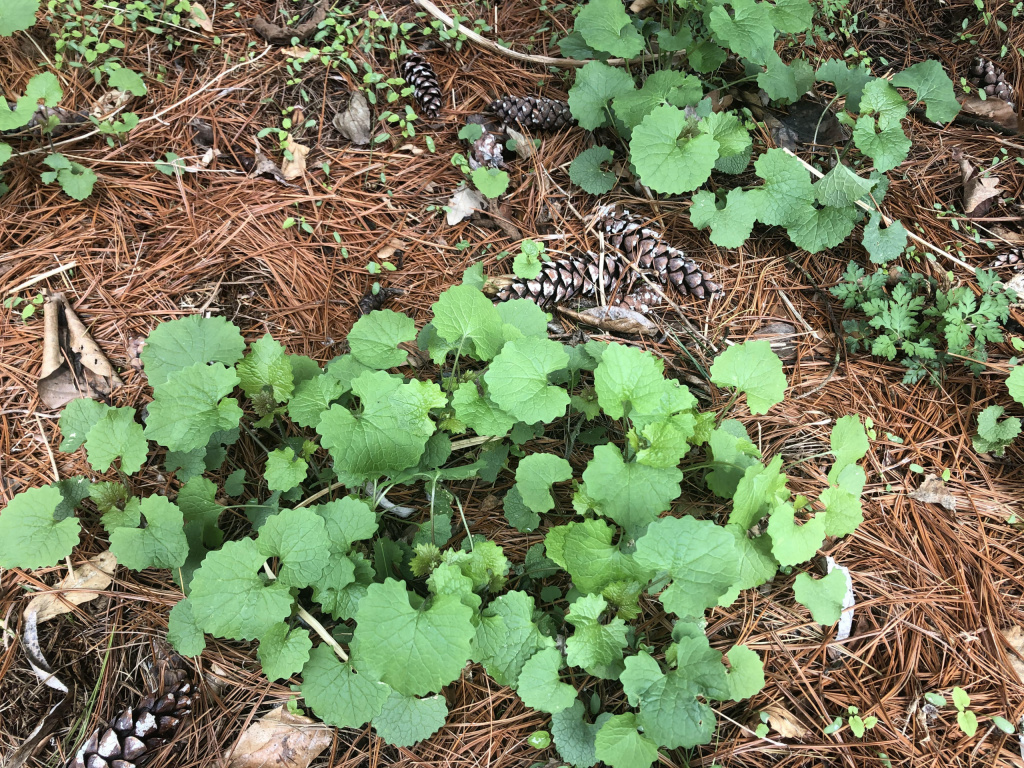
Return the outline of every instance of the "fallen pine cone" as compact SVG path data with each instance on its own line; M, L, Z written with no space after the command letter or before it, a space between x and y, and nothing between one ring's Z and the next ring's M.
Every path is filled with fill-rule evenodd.
M136 768L145 764L160 749L175 737L184 719L191 713L193 689L184 660L168 648L157 647L159 680L153 690L142 698L137 706L125 708L106 729L97 728L66 764L66 768Z
M443 99L437 75L427 60L421 55L417 53L409 53L402 61L400 67L401 76L409 84L413 86L413 96L427 117L434 118L438 117L441 109Z
M984 91L989 98L997 98L1015 107L1014 93L1011 84L1007 81L1005 72L988 59L982 56L978 56L972 62L970 73L969 82L978 89Z
M494 114L506 125L519 125L532 131L556 130L575 123L568 104L562 101L541 97L517 97L506 95L490 103L486 109Z

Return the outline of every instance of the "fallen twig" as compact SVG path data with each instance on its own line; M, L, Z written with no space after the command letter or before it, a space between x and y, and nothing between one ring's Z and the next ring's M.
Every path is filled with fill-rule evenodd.
M953 256L946 251L916 235L908 229L907 236L916 243L975 274L977 269L965 262ZM783 147L783 151L796 159L809 171L818 178L823 178L824 174L806 162L788 149ZM855 204L866 212L871 212L876 209L859 200ZM894 221L879 210L878 211L886 227L890 226Z
M429 0L414 0L412 1L450 28L456 30L477 44L486 49L517 60L549 66L577 68L584 66L594 60L581 60L568 58L526 54L514 51L485 38L462 24L458 24ZM659 54L647 54L635 59L628 59L616 58L608 59L605 63L612 66L616 66L636 62L653 61L659 58Z

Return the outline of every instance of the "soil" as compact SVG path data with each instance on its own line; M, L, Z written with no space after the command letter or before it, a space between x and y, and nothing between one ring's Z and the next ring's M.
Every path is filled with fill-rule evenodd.
M484 215L449 227L442 210L463 176L450 159L467 148L456 132L501 93L566 98L572 72L515 60L463 41L458 48L418 37L447 97L440 116L404 139L396 126L374 125L392 138L372 147L355 147L332 128L331 117L362 78L342 69L340 82L316 62L289 73L286 55L238 20L275 16L271 0L243 0L213 16L217 38L193 29L173 52L158 35L122 31L124 66L161 75L130 108L148 120L121 142L70 132L57 150L97 171L96 191L81 203L38 179L46 142L19 142L2 176L10 191L0 198L0 284L3 292L61 267L16 295L61 289L126 382L113 401L141 409L150 398L144 374L130 366L132 344L161 322L200 311L229 317L252 340L268 332L293 352L325 362L344 351L344 338L373 282L402 291L388 305L424 322L437 295L478 262L488 274L509 273L515 233L546 238L550 250L585 248L592 238L582 219L597 201L569 183L568 163L594 139L579 127L544 137L533 158L511 160L503 226ZM712 409L729 400L698 377L725 342L749 339L771 324L795 329L786 346L787 400L762 418L738 412L765 455L801 461L790 472L792 490L813 492L825 482L830 424L849 412L871 417L876 435L866 461L865 522L855 534L832 544L827 554L850 568L857 600L851 637L838 656L829 652L835 629L819 627L793 599L790 575L746 593L731 608L710 611L707 630L715 648L743 642L764 658L767 685L754 699L719 707L718 740L700 749L662 753L664 766L1024 766L1024 745L991 725L993 715L1018 723L1024 713L1024 686L1002 631L1024 625L1023 444L1018 440L1001 459L972 450L977 412L993 403L1020 417L1003 384L1012 346L996 344L981 376L954 365L941 385L903 383L900 365L845 351L839 323L849 317L829 293L851 261L868 262L858 237L814 257L795 248L781 231L762 229L740 250L719 249L690 225L684 199L651 199L625 180L604 198L658 222L668 240L714 272L726 295L712 304L682 303L689 331L671 307L653 312L666 334L629 340L653 352ZM41 627L40 643L55 672L68 682L75 704L27 766L55 765L81 734L108 720L137 694L149 636L161 636L179 592L165 571L120 571L103 597ZM1024 239L1019 209L995 208L974 240L958 222L962 180L953 147L980 167L998 158L1006 198L1024 194L1024 140L961 124L939 127L914 114L905 125L915 144L910 158L893 173L887 209L927 241L980 268L993 258L984 241L997 225L1006 237ZM851 0L845 15L826 25L815 55L823 59L867 55L878 76L928 58L939 60L957 83L974 56L1024 48L1024 26L1005 0L985 4L1008 29L985 23L972 0L924 3L895 0ZM504 768L558 760L554 748L537 752L525 740L549 722L473 666L445 691L450 716L442 731L417 747L393 749L369 730L341 730L314 766L429 765ZM57 416L36 398L36 381L42 354L43 320L6 308L0 314L0 504L26 488L89 471L82 452L61 454ZM176 767L210 766L250 721L289 698L289 687L262 677L253 644L209 640L197 667L206 683L203 701L179 738ZM571 8L511 0L443 6L492 26L484 35L522 52L558 56L550 35L572 29ZM0 656L0 756L22 742L58 698L32 675L20 648L6 637ZM290 184L245 175L230 152L252 154L260 130L279 125L283 115L317 123L294 134L309 150L306 174ZM52 57L57 20L0 42L0 92L21 93L42 55ZM473 529L497 541L516 563L542 535L516 532L485 503L486 494L469 484L457 489ZM32 589L58 581L67 570L7 571L0 581L0 616L11 631L21 632L21 610ZM200 158L191 121L209 122L223 156L208 167L175 178L153 167L171 151L195 166ZM923 693L965 687L981 725L973 738L959 730L952 705L926 714ZM82 110L103 92L84 69L62 69L67 108ZM955 510L909 498L925 475L948 473ZM852 705L879 722L863 739L821 730ZM769 742L754 736L759 712L772 709L794 722L797 735ZM95 514L87 512L79 560L107 548ZM244 435L230 462L262 476L259 447ZM141 473L144 492L174 492L158 456ZM962 266L926 260L914 266L953 284L972 279ZM654 638L671 632L670 620L646 597L644 630ZM417 21L414 5L386 0L372 8L395 22ZM355 59L396 78L387 50L353 51ZM1024 83L1021 56L1000 60L1012 83ZM282 161L273 135L258 140L267 156ZM614 705L613 693L591 680L588 689ZM371 261L392 263L396 270L369 274ZM695 508L713 513L715 500L693 497ZM368 13L370 3L351 3L353 18ZM287 217L311 226L283 228ZM295 116L302 89L310 99ZM256 59L237 66L247 49Z

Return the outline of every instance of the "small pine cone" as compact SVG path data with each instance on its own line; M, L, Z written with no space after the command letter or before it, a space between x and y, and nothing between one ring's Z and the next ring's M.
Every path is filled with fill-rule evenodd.
M146 763L155 752L174 738L182 722L191 712L192 685L185 680L177 683L161 696L155 692L144 696L136 707L125 709L106 729L98 728L66 764L66 768L135 768Z
M481 137L472 144L468 160L469 167L473 170L480 167L501 168L505 165L503 154L502 137L498 134L485 130Z
M1011 107L1015 107L1013 88L1006 78L1005 72L985 57L979 56L972 61L970 72L969 82L979 89L984 91L987 96L1000 99L1008 103Z
M495 300L502 301L518 298L530 299L542 306L563 303L570 299L580 297L599 297L602 292L597 289L599 285L603 286L603 293L607 296L617 285L623 274L623 262L617 255L607 254L604 258L603 268L597 255L589 252L575 257L543 262L540 275L532 279L518 279L498 291Z
M548 98L530 96L521 98L506 95L489 104L487 110L495 114L505 125L517 125L533 131L557 130L568 125L574 125L575 121L566 102Z
M622 252L627 260L646 272L661 285L671 285L684 295L691 295L699 299L709 299L723 295L722 286L714 282L712 273L703 270L680 250L664 242L661 233L645 225L641 219L627 210L616 211L610 205L600 208L597 215L607 243Z
M647 314L652 307L660 306L663 302L661 295L645 284L636 287L636 289L618 303L618 306L643 314Z
M413 86L415 99L427 117L432 118L438 117L441 109L443 99L436 73L424 57L417 53L411 53L403 58L400 68L401 76L408 84Z
M1008 251L998 254L992 262L988 265L988 269L993 269L1008 268L1016 272L1024 271L1024 249L1017 247L1011 247Z
M394 296L404 295L405 291L395 288L381 287L377 294L369 292L360 298L358 302L358 308L361 315L365 315L375 310L382 309Z

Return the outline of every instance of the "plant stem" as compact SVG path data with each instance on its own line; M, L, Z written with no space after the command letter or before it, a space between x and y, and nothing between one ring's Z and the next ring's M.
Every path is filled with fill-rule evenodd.
M319 637L330 646L342 661L346 662L349 660L349 656L337 641L327 631L320 622L301 606L295 605L296 612L306 623L310 625ZM264 571L271 580L276 580L276 576L270 567L268 562L264 562Z

